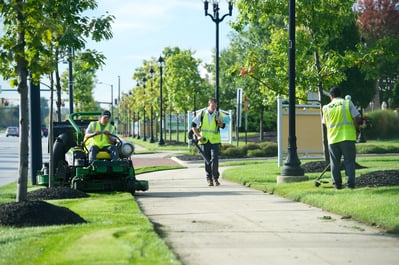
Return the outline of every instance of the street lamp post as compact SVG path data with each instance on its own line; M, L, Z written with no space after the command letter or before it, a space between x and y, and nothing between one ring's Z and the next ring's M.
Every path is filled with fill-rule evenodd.
M74 53L73 48L69 48L69 54L68 65L69 63L68 72L69 79L68 81L69 93L69 97L70 113L73 113L74 110L73 109L74 105L73 100L73 59Z
M141 139L141 126L140 113L140 109L138 109L137 112L137 139ZM137 82L136 86L137 88L139 87L139 83ZM133 116L134 118L134 115Z
M120 76L118 76L118 93L117 102L116 104L118 108L118 112L117 119L119 123L120 113L120 93L121 95L120 88Z
M162 123L163 114L162 113L163 108L162 97L162 73L163 67L165 63L165 62L161 55L158 60L158 62L160 73L160 136L159 145L164 145L165 143L163 138Z
M114 113L113 108L114 110L113 103L114 105L113 100L113 84L103 83L105 82L101 82L98 84L102 84L110 86L111 90L111 99L110 103L111 107L111 121L115 120L114 119Z
M150 107L150 138L149 142L152 143L156 142L155 141L153 131L153 104L151 104ZM151 67L149 71L149 76L151 80L150 87L150 92L152 95L152 87L153 81L152 81L155 72L153 68Z
M141 139L140 132L141 128L140 119L140 111L138 111L137 114L138 128L138 130L137 139Z
M119 126L120 122L120 108L121 110L120 103L120 76L118 76L118 92L117 99L114 100L115 105L117 109L116 124L116 132L118 133Z
M145 98L145 94L146 82L147 80L144 76L142 80L143 84L144 97L143 114L144 128L143 141L146 141L147 140L146 133L146 116L145 103L146 105Z
M307 179L304 175L304 170L300 166L300 161L297 154L297 150L295 129L295 0L289 0L289 59L288 57L289 65L289 125L288 148L288 152L284 168L281 171L281 176L279 176L277 182L282 182L299 181Z
M215 62L216 66L215 73L215 82L216 90L215 97L218 104L218 109L219 107L219 23L223 21L226 16L230 16L232 15L233 5L231 0L228 0L228 6L229 12L225 14L220 18L219 13L219 0L204 0L204 4L205 16L209 16L216 25L216 47ZM212 2L213 10L213 15L209 14L208 12L209 2Z

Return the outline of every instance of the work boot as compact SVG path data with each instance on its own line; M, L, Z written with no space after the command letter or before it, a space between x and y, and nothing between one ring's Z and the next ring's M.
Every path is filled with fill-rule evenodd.
M215 183L217 187L218 185L219 187L220 183L218 180L219 179L215 179Z
M333 184L333 187L338 190L342 189L342 187L343 189L342 184Z
M212 179L208 179L208 186L214 186L213 180Z

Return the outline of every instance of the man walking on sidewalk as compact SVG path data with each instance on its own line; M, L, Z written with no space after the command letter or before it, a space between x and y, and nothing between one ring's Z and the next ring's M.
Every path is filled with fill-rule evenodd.
M212 163L205 163L205 169L207 181L209 186L216 184L216 186L220 185L219 178L220 175L219 170L219 150L221 142L220 129L225 127L225 123L223 122L221 114L217 110L217 103L216 99L212 98L208 100L208 108L204 110L197 114L194 118L192 122L192 129L195 135L202 146L204 153L206 157Z

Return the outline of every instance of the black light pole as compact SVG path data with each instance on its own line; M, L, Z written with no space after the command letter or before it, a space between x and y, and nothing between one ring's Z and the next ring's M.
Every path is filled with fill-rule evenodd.
M134 139L135 135L135 111L133 111L132 114L132 136Z
M144 97L144 101L143 112L144 118L143 116L144 124L144 128L143 141L146 141L147 140L146 135L146 116L145 103L146 105L145 95L146 83L147 79L144 77L143 76L142 83L143 81Z
M115 105L117 108L116 127L115 125L117 131L115 132L119 133L118 132L120 121L120 108L121 110L120 105L120 76L118 76L118 95L117 99L114 100L115 104Z
M132 112L129 106L128 109L129 107L129 120L132 124L130 128L131 128L132 132L131 130L131 137L133 137L134 139L135 133L135 113L133 110ZM129 99L132 95L132 91L129 91L129 97L128 95ZM130 115L131 112L132 115Z
M140 111L138 111L137 114L138 126L138 130L137 139L141 139L140 132L141 127L140 124Z
M289 64L289 126L288 147L288 151L287 158L285 163L285 167L282 169L281 174L283 176L304 176L304 170L300 166L300 161L297 154L295 119L295 53L295 0L289 0L289 48L289 56L288 60Z
M158 62L160 73L160 136L159 145L164 145L165 143L163 138L162 121L163 116L162 112L163 108L162 97L162 73L163 67L165 63L165 62L162 56L160 56L158 60Z
M73 57L74 55L73 48L70 48L69 51L68 66L68 77L69 97L69 103L70 113L72 113L74 112L73 93Z
M111 109L111 122L115 121L114 120L114 109L113 94L113 84L109 84L104 82L99 82L99 84L102 84L110 86L111 92L111 99L110 103Z
M153 104L151 104L150 109L150 138L149 142L152 143L156 142L155 141L154 139L153 128ZM155 72L153 68L151 67L149 71L149 76L151 80L150 87L150 92L152 95L152 87L153 81L152 81Z
M219 107L219 23L223 21L226 16L231 16L232 14L233 5L231 0L227 0L228 4L229 13L225 14L220 18L219 15L219 0L204 0L204 4L205 16L210 16L213 22L215 22L216 26L216 47L215 62L216 66L215 73L215 80L216 90L215 97L218 104L218 109ZM208 11L209 2L212 2L213 10L213 15L209 14Z
M138 109L137 112L137 123L138 121L137 130L137 139L141 139L141 129L140 114L140 109ZM136 85L137 89L139 87L139 83L137 81Z

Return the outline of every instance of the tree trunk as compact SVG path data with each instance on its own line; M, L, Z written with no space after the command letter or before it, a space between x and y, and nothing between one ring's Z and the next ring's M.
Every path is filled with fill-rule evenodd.
M27 192L29 152L29 136L28 132L29 122L29 118L27 77L28 75L27 62L25 58L25 33L23 11L23 6L24 4L22 0L17 0L18 9L17 13L18 27L17 51L16 55L18 82L18 91L20 95L19 115L20 119L19 157L19 166L16 199L17 202L25 201L27 197Z
M322 136L323 149L324 157L325 161L328 162L330 161L329 157L328 146L327 134L327 130L324 124L321 124ZM318 86L318 94L320 106L320 112L321 116L323 115L322 110L322 98L324 93L323 92L323 85L321 81L319 81ZM321 70L319 56L318 52L317 51L314 53L315 59L315 64L319 74Z
M55 58L56 58L55 71L56 84L57 98L56 104L57 112L56 110L57 116L57 121L60 122L61 122L61 100L62 102L61 95L61 85L59 71L58 62L59 52L57 48ZM51 86L51 89L53 89L53 86Z
M259 130L260 128L259 133L259 141L262 142L264 137L263 136L263 131L264 125L263 127L264 119L264 107L262 103L261 106L260 119Z
M381 80L377 79L375 85L375 93L372 103L373 101L373 110L379 110L381 107L380 93L379 86L379 81Z
M179 113L176 113L176 142L179 143Z

